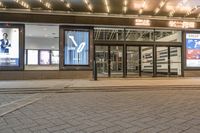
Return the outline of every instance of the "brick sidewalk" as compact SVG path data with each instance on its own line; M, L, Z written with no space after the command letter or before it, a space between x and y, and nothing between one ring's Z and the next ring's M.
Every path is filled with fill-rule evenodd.
M101 92L79 93L72 93L52 94L34 103L19 109L0 118L0 132L3 133L181 133L199 133L200 129L200 91L179 91L169 90L167 91L145 91L123 92Z

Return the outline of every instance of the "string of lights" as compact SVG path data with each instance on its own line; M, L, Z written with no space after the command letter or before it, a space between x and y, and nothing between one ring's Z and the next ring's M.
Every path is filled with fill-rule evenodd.
M123 12L126 13L127 11L127 7L128 1L126 0L124 0L123 5Z
M87 6L87 7L91 12L93 9L91 2L88 0L84 0L84 2Z
M110 11L110 8L108 0L104 0L104 1L106 8L107 13L111 12Z
M165 0L161 1L158 7L154 10L154 14L158 14L162 8L163 8L167 1L168 0Z
M24 0L15 0L15 2L19 4L25 8L30 8L30 5Z

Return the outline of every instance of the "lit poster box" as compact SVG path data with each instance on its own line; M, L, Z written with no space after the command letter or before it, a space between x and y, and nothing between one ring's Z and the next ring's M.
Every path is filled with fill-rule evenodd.
M74 30L76 31L65 31L65 38L64 55L64 65L88 65L89 63L89 32L87 31L78 31Z
M50 51L45 50L47 51L43 50L41 50L40 53L40 65L49 65L50 63Z
M19 66L19 29L17 28L0 28L0 66L10 67L11 66Z
M38 50L28 50L27 53L27 64L30 65L38 65Z
M200 67L200 33L186 33L186 67Z

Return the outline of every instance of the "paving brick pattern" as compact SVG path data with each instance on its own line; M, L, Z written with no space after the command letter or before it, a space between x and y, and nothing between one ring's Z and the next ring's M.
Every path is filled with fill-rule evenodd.
M98 92L76 93L70 93L52 94L32 104L17 110L2 117L0 117L0 133L200 133L200 91L183 91L163 90L161 91L141 91L119 92Z
M4 105L5 104L11 103L11 102L27 97L25 96L30 96L27 94L0 94L0 106Z

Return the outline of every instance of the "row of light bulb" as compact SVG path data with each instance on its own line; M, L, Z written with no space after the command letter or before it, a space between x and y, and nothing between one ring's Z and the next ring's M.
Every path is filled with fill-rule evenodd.
M23 0L15 0L16 2L25 8L30 8L29 4L25 1Z

